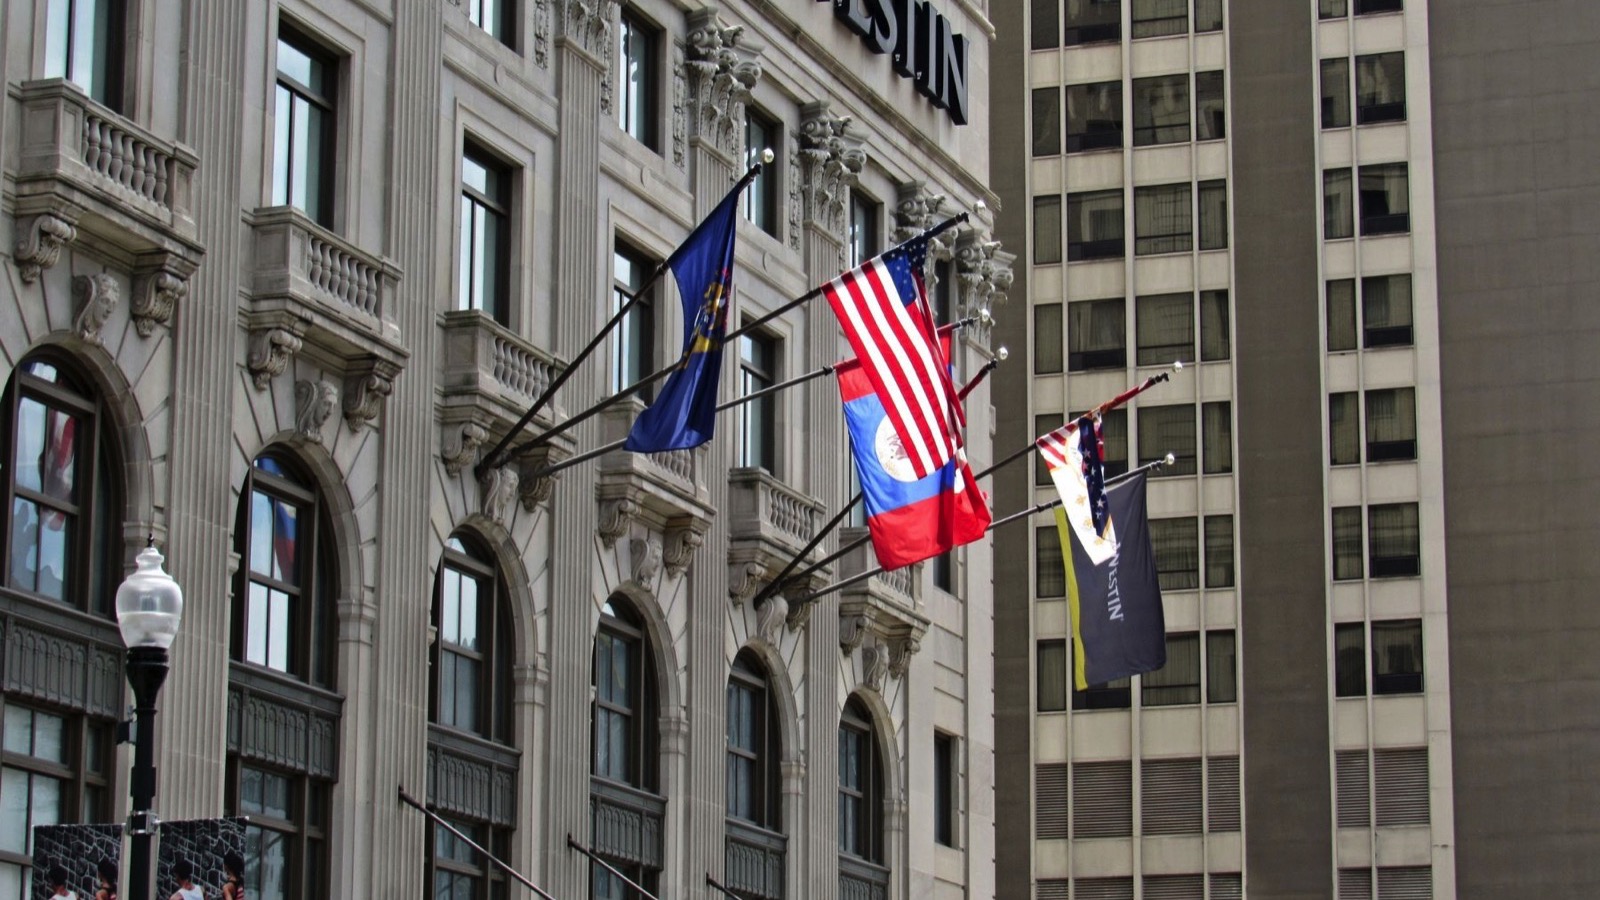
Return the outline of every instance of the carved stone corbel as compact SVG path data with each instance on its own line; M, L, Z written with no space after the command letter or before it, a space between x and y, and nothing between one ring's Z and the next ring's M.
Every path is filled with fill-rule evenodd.
M808 623L813 610L817 604L813 601L805 602L801 596L789 600L789 609L786 619L787 627L792 631L797 632L803 629Z
M648 585L654 582L662 567L663 548L659 542L647 538L630 541L630 561L633 582L642 585Z
M563 36L600 61L608 74L613 50L611 43L612 28L617 16L618 0L562 0L563 22Z
M297 439L318 444L323 443L322 427L338 406L338 388L333 384L323 381L301 380L296 383L295 394L296 407L295 418L295 431Z
M136 330L141 337L148 337L152 335L156 326L169 324L176 305L187 296L189 288L188 278L174 269L164 266L153 271L136 276L130 310Z
M74 331L79 339L91 345L99 346L103 344L100 332L120 301L120 289L115 279L109 274L103 272L90 275L77 276L73 280L73 293L77 310L74 321Z
M739 562L731 562L729 568L729 596L735 606L741 606L752 598L768 581L768 574L765 566L754 560Z
M553 444L545 444L518 457L518 462L522 483L520 498L524 510L531 513L539 506L550 499L559 473L539 474L545 467L557 464L571 457L571 451Z
M717 149L734 158L739 157L743 141L744 108L753 87L762 75L762 69L749 50L738 46L743 30L742 26L724 26L717 21L715 8L703 8L690 16L689 29L686 39L688 58L685 63L689 78L696 133Z
M841 649L847 654L852 653L862 645L870 630L870 623L868 617L863 615L841 617L839 634Z
M691 518L683 522L669 522L664 535L664 559L668 576L679 577L686 571L697 549L702 545L707 525L699 519Z
M908 636L899 639L890 645L889 668L889 674L896 678L903 678L908 671L911 659L920 650L920 641L913 637Z
M948 199L945 195L930 192L923 181L913 181L899 185L895 210L896 228L892 235L895 242L903 242L932 227ZM943 236L934 239L935 243L942 243ZM930 256L934 255L932 246L930 246Z
M881 693L886 675L889 668L889 655L888 648L881 644L876 643L862 647L861 651L863 666L863 680L866 686L872 690Z
M805 218L826 232L844 240L849 194L868 157L857 140L846 136L851 117L832 114L826 101L816 101L803 106L801 126L799 130Z
M76 239L75 221L55 213L41 213L33 218L22 237L16 241L14 256L21 279L26 284L31 284L38 279L43 269L50 268L57 263L62 247Z
M352 432L359 431L362 426L376 420L384 401L392 392L394 379L399 370L389 362L372 357L347 375L345 382L344 411L345 422Z
M549 65L549 46L551 26L551 14L550 10L551 0L535 0L533 20L534 20L533 55L535 63L540 69L547 69Z
M246 362L248 370L252 373L253 384L259 390L264 390L273 378L284 373L293 355L299 352L303 345L302 340L287 328L271 327L252 332Z
M509 525L509 515L512 502L516 496L519 477L516 471L509 466L486 471L480 481L483 514L498 524Z
M630 522L641 510L638 502L628 498L605 499L601 503L597 532L607 548L613 547L618 539L626 533Z
M778 593L768 597L758 609L757 631L762 640L771 646L777 647L782 630L789 616L790 603L782 594Z
M488 433L484 427L474 422L468 422L455 426L446 426L444 430L442 459L447 473L450 477L457 477L466 468L476 464L479 449L487 439Z

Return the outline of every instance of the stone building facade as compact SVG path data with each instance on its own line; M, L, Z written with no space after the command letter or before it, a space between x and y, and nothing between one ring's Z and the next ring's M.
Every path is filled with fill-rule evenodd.
M993 897L991 550L987 541L804 604L807 592L871 565L870 553L852 552L758 606L754 597L852 491L835 386L823 378L722 415L716 440L697 450L647 456L615 451L552 474L545 467L623 436L643 401L629 400L494 469L483 458L648 273L675 248L765 148L776 155L742 200L733 325L753 321L868 255L960 211L973 219L938 243L928 274L941 315L951 319L1004 301L1010 260L993 240L985 111L966 107L963 127L939 103L961 78L982 97L992 33L985 4L953 0L915 6L954 65L906 79L826 5L800 0L699 9L659 0L330 0L24 0L4 6L0 322L7 485L0 652L5 730L0 895L15 896L30 877L25 826L125 817L129 753L113 740L127 696L110 600L134 553L153 537L188 597L156 733L163 818L250 815L250 897L518 896L520 888L396 797L410 792L558 897L633 895L568 844L591 847L661 897L711 896L708 875L750 897ZM531 423L538 435L677 356L683 321L675 286L664 277ZM724 355L723 399L818 369L846 352L830 312L819 302L776 318ZM986 464L992 420L987 386L969 398L969 457ZM964 328L954 363L963 380L990 358L987 327ZM862 532L848 527L812 553L818 559Z

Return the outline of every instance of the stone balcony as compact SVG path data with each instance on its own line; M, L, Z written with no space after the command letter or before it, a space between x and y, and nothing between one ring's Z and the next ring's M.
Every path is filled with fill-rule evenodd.
M729 551L730 595L736 603L742 603L778 574L811 539L823 522L826 510L821 502L794 489L761 468L733 469L728 475L730 546ZM820 559L827 549L820 545L808 555L808 560ZM827 569L815 573L819 579L826 575Z
M136 287L131 309L140 333L149 336L155 325L169 322L173 307L187 292L187 283L203 256L191 210L192 183L199 160L190 148L155 136L131 120L90 99L79 87L60 78L22 83L16 95L21 108L20 147L16 162L15 215L18 223L17 262L22 281L30 284L57 261L62 245L78 242L128 267Z
M661 453L635 453L619 448L599 457L599 495L603 502L629 498L636 502L647 518L663 524L686 516L708 523L714 512L707 484L706 450L702 447ZM600 443L607 444L625 439L634 422L645 407L645 402L634 396L619 402L601 413Z
M879 691L886 676L902 677L931 621L921 608L922 562L895 570L881 573L843 589L839 596L840 638L841 646L847 654L861 649L866 684ZM841 560L839 578L845 579L878 565L869 542L847 553ZM840 533L841 546L866 535L866 528L845 528Z

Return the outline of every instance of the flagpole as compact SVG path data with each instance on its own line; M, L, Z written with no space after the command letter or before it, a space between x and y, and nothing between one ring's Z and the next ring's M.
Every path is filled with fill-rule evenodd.
M823 596L840 590L885 572L885 568L880 565L823 587L796 602L797 606L812 602ZM1062 498L1058 497L1011 514L990 523L985 532L990 532L1003 525L1055 508L1063 503ZM1157 467L1170 465L1175 462L1175 456L1169 452L1162 458L1138 467L1106 481L1107 488L1120 484L1138 475L1147 473Z
M531 890L544 900L555 900L555 898L540 888L507 863L497 857L446 820L409 795L402 785L399 789L399 797L401 801L423 813L430 821L448 830L457 838L481 854L496 866Z
M764 602L780 589L782 584L806 556L810 554L848 515L863 500L864 494L858 490L848 503L814 535L802 549L792 557L780 573L762 587L752 601L752 607L759 609ZM963 400L1008 354L1001 347L1001 352L987 363L961 390L960 396ZM858 546L869 538L863 537L806 568L800 577L807 575ZM967 317L940 329L947 328L952 331L988 318L988 314L984 313L977 316Z
M635 292L621 291L628 299L579 353L552 381L507 433L496 444L475 468L474 474L481 479L487 471L504 466L510 455L508 449L513 441L548 403L578 367L596 348L669 268L668 263L664 261L657 264ZM723 199L741 192L762 170L762 163L758 162L751 166Z

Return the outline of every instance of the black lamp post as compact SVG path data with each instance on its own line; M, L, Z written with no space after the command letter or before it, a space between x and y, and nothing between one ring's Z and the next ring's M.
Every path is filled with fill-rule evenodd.
M131 844L127 900L150 900L153 873L152 838L159 822L153 810L157 779L154 758L154 721L157 697L168 672L168 650L178 631L183 604L181 587L161 568L165 557L151 545L138 554L136 571L128 576L116 591L116 616L127 651L126 674L135 698L134 762L130 788L132 807L129 825Z

